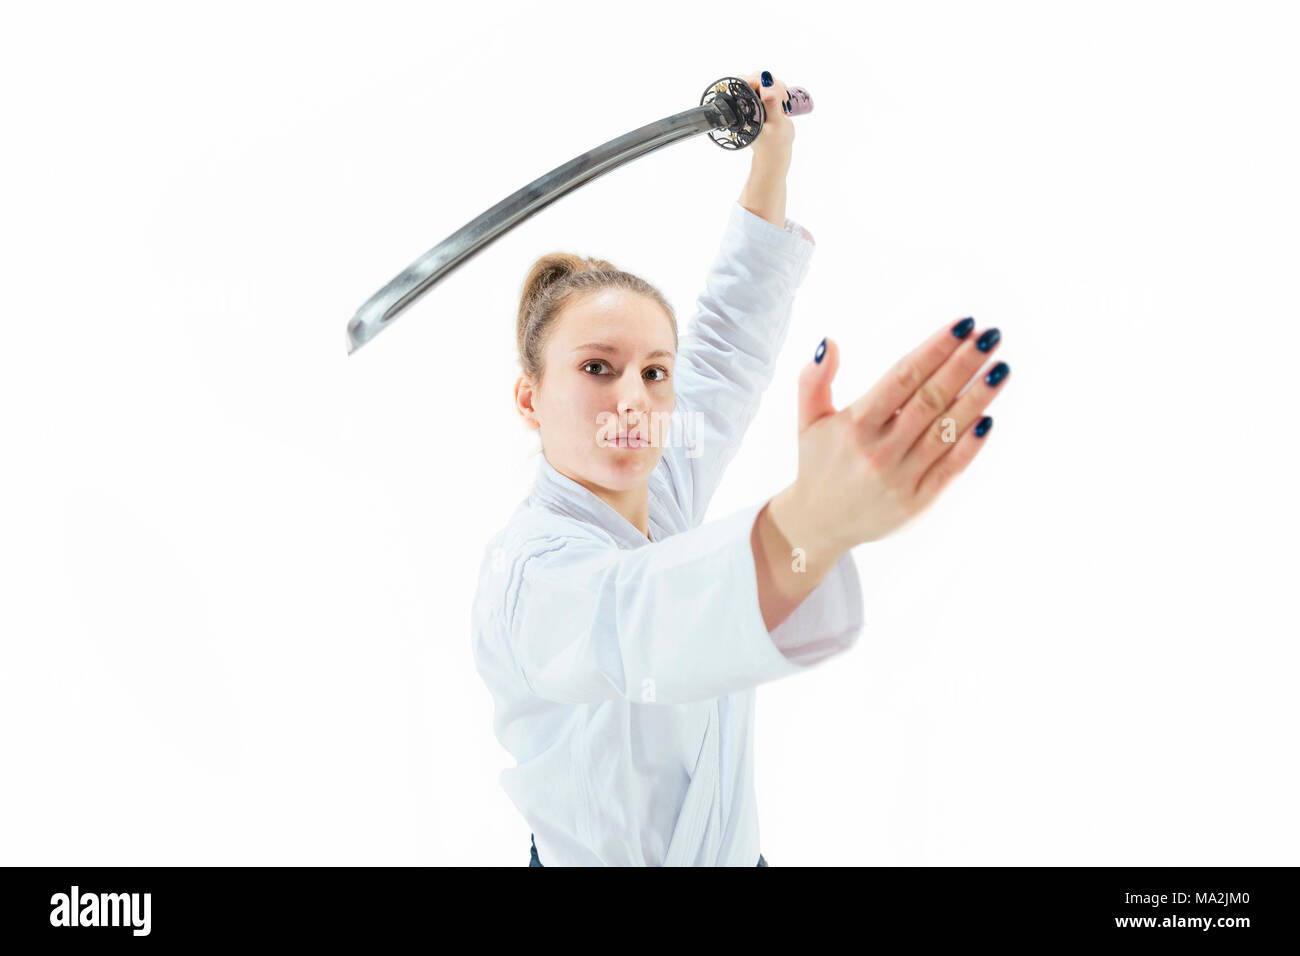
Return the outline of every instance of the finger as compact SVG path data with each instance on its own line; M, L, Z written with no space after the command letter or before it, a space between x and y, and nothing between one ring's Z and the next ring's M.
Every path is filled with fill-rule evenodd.
M824 351L821 342L813 357L800 373L798 392L799 399L798 432L802 433L808 426L828 415L836 413L831 396L832 381L838 369L838 347L834 340L827 337L824 341ZM822 361L816 362L816 354L822 354Z
M989 362L990 367L981 369L971 386L955 400L951 407L932 422L903 457L901 467L904 474L919 478L939 457L950 450L961 435L983 415L984 411L1001 390L1009 375L1010 367L1006 362Z
M968 334L955 351L939 368L922 383L887 426L887 430L894 438L896 451L900 459L910 452L926 435L929 428L942 429L941 420L949 415L951 407L961 390L978 370L990 352L996 348L1001 340L1000 332L996 328L983 331L980 335Z
M768 71L768 75L772 82L770 86L762 86L762 71L745 75L746 80L759 95L765 110L769 115L775 112L785 114L789 105L788 86Z
M974 457L984 446L993 421L992 416L984 416L965 431L957 442L925 471L916 487L915 498L917 510L923 510L966 468Z
M895 365L887 375L871 389L853 402L851 406L854 420L867 427L881 428L891 421L896 410L905 404L922 384L971 336L974 321L967 317L954 325L942 327Z

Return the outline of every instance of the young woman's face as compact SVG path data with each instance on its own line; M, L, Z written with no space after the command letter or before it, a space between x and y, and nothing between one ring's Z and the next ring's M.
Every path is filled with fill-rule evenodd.
M669 422L675 407L673 375L675 346L670 318L654 300L627 290L610 288L571 300L556 319L544 350L544 376L539 388L523 377L516 395L521 412L528 418L526 407L531 402L531 419L541 431L545 456L556 469L611 491L626 491L646 482L658 462L669 435Z

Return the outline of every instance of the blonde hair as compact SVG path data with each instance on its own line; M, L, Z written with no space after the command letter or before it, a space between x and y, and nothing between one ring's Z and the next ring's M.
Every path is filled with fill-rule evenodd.
M523 284L517 320L517 344L520 364L524 373L536 383L540 383L544 369L542 358L546 341L564 307L576 298L606 288L621 288L645 296L660 305L667 314L673 331L675 348L677 344L677 324L674 310L658 289L640 277L619 269L607 261L560 252L553 252L540 257L531 267Z

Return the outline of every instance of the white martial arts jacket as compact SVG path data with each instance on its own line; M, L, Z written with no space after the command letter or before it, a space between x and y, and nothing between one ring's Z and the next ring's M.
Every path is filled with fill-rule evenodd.
M851 552L845 554L816 589L770 635L760 613L750 530L766 498L724 518L701 524L711 497L756 411L788 329L794 296L808 269L814 245L809 233L789 218L783 230L736 203L689 328L680 338L674 369L676 408L672 431L648 485L649 538L590 490L561 474L542 455L535 485L485 550L471 616L474 660L495 701L494 732L518 764L501 772L500 782L531 828L542 865L755 865L761 852L753 775L753 722L756 684L794 674L853 645L865 620L859 577ZM691 427L676 428L682 411L691 412Z

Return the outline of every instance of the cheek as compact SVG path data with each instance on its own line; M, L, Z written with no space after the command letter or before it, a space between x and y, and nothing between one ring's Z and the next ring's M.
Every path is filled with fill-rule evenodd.
M582 414L592 400L591 389L579 379L552 395L552 408L557 416L567 421L571 421Z
M563 411L564 428L571 435L578 438L594 440L604 420L601 414L611 411L605 407L603 398L597 389L592 387L587 383L582 383L567 394L565 407Z

